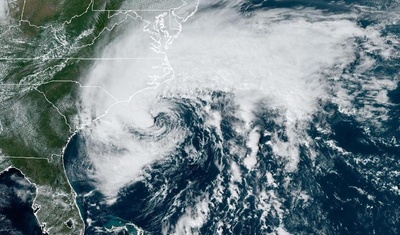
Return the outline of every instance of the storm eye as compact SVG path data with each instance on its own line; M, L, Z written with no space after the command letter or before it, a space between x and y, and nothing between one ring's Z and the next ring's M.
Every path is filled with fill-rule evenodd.
M169 124L171 120L170 116L166 113L164 112L160 112L162 113L158 113L157 116L154 117L154 121L155 125L159 126L163 126Z

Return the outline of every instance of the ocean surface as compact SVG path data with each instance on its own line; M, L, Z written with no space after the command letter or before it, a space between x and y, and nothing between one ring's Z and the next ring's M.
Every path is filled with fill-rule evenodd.
M400 80L400 3L395 1L252 1L202 3L193 17L182 25L182 32L171 47L171 66L176 65L174 80L161 85L155 96L138 96L153 125L147 126L135 123L139 113L134 105L125 110L111 110L109 114L77 132L68 143L63 156L67 176L77 196L76 201L84 221L86 234L171 234L315 234L334 235L400 234ZM12 168L0 175L0 234L42 234L33 212L32 204L36 188L16 169Z
M283 171L284 165L274 158L271 148L267 143L271 136L260 136L259 142L261 159L258 163L257 171L249 171L242 166L244 172L243 181L235 185L238 196L235 202L231 202L233 194L228 191L221 191L208 200L216 206L208 215L207 222L201 227L200 234L215 234L217 222L221 219L232 225L232 234L263 234L272 233L282 222L292 234L398 234L400 196L385 188L385 182L399 182L399 178L388 173L380 177L381 186L371 180L383 172L398 169L399 148L385 143L376 143L362 128L362 124L345 115L339 113L334 105L326 105L323 110L330 113L330 120L324 120L332 126L333 132L330 136L323 135L311 125L308 134L314 139L318 140L316 149L319 159L312 163L307 156L307 149L302 149L301 158L297 171L289 174ZM77 201L85 219L91 218L92 222L87 228L87 234L97 234L99 228L106 227L110 228L113 223L125 224L129 221L153 234L160 234L162 230L161 225L167 219L170 224L176 223L187 207L195 204L194 198L207 194L213 195L216 187L215 181L230 188L231 164L238 156L232 153L233 146L224 146L215 130L204 128L204 124L190 103L179 103L180 113L179 120L195 134L189 138L167 159L152 164L151 168L143 169L148 177L121 190L118 200L111 206L101 202L105 198L90 183L87 176L71 166L79 166L89 171L90 165L81 164L86 156L78 150L86 141L78 134L69 143L65 156L65 163L74 188L79 195ZM277 197L284 198L283 206L290 211L281 221L278 211L271 206L269 214L264 217L265 212L256 207L258 195L253 192L254 188L273 189ZM280 127L270 118L276 115L260 107L260 113L256 125L260 127L260 131L271 130L279 131ZM221 128L223 138L231 141L238 145L244 145L242 136L237 136L232 129L234 118L228 114ZM218 97L219 102L213 105L217 110L229 105L226 99L226 94L214 93L212 97ZM291 181L289 186L269 184L267 173L273 174L275 182L283 182L290 176ZM165 113L155 118L158 125L171 125L171 120ZM334 140L338 146L351 154L344 154L324 143L326 139ZM198 156L192 157L184 150L187 145L194 146ZM168 187L167 195L158 195L158 189ZM398 119L394 117L389 123L397 128ZM220 162L224 167L219 170L214 161ZM400 96L398 90L391 93L392 97ZM399 136L395 128L390 134ZM315 117L315 125L322 121ZM274 204L274 198L266 203ZM282 133L282 139L288 138ZM399 112L398 107L393 112Z
M30 183L18 169L10 168L0 174L0 234L28 234L32 235L43 234L35 216L32 207L34 198L36 194L36 189L34 185Z
M362 36L346 42L354 45L351 62L343 64L335 81L327 82L326 94L340 86L347 92L352 108L346 111L343 104L332 98L322 98L317 101L317 109L305 121L289 126L285 111L270 105L268 96L251 104L251 123L238 115L243 109L239 95L232 90L192 88L191 92L172 92L159 95L154 102L158 103L152 115L154 126L143 128L125 123L123 138L116 134L110 143L100 141L101 145L93 145L104 135L96 126L77 133L71 140L65 152L64 158L67 174L78 196L77 201L85 222L87 234L109 233L122 234L136 234L135 225L150 234L353 234L400 234L400 213L398 209L400 205L400 149L398 141L400 137L400 90L399 86L400 62L399 57L382 55L383 48L368 48ZM288 21L298 13L310 22L327 21L324 16L335 22L336 18L348 14L348 19L361 31L377 28L382 38L389 35L393 38L400 38L400 23L390 18L388 13L399 5L394 2L385 2L357 1L249 1L233 7L242 18L265 12L284 10L289 13L267 18L272 21ZM178 136L175 132L184 133L172 150L140 167L140 173L124 186L112 192L101 190L102 180L109 182L119 178L118 168L103 177L93 177L98 171L96 161L107 154L108 168L121 167L119 172L136 171L135 159L126 164L119 164L121 154L130 154L129 149L139 143L158 143L171 135ZM226 9L226 4L210 4L199 9L199 15ZM320 18L300 12L305 8L320 12ZM398 42L384 41L396 51L400 49ZM391 89L386 86L373 86L387 80L394 84ZM385 99L376 101L380 89L385 89ZM156 146L148 149L149 156L160 151ZM328 81L333 75L328 72L319 79ZM286 44L287 50L297 50L296 45ZM373 66L366 66L366 56L373 61ZM105 151L94 150L92 146L97 146ZM366 9L376 13L361 13ZM124 148L115 143L125 143ZM290 159L295 154L299 159ZM114 132L103 132L112 136Z

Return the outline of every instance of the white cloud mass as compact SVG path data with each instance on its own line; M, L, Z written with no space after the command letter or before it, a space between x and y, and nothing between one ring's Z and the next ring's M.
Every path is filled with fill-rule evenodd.
M288 159L286 170L295 172L299 158L299 144L305 140L301 137L307 122L316 111L320 100L343 101L349 95L339 86L332 86L333 82L348 64L354 61L356 49L354 40L361 37L380 44L379 33L371 29L363 29L353 22L354 15L331 15L314 9L284 10L271 10L244 15L229 7L204 10L207 4L203 3L198 12L182 25L182 31L164 53L158 53L148 48L152 41L148 33L141 26L126 31L119 40L112 42L102 54L103 58L133 56L152 58L157 56L162 59L128 59L99 61L94 64L91 71L82 79L89 85L101 86L117 99L118 103L109 102L110 97L106 94L99 94L89 89L82 89L81 98L86 102L81 114L83 119L93 118L107 114L85 131L90 143L87 150L95 170L93 176L101 192L110 198L114 198L119 190L136 180L143 167L165 156L172 151L188 133L179 129L171 131L161 139L143 139L133 138L130 132L130 127L154 133L153 118L161 109L168 112L169 106L157 104L159 96L167 94L195 96L197 91L217 90L235 93L235 101L239 106L239 118L249 123L253 118L253 105L261 100L267 103L269 107L283 111L281 122L285 124L289 142L281 142L276 137L273 150L277 155ZM254 159L256 153L251 153Z

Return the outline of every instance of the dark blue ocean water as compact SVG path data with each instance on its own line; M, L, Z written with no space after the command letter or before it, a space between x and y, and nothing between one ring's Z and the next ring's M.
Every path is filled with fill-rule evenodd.
M359 121L353 116L343 114L336 105L328 101L320 102L321 111L315 114L306 132L315 142L313 149L317 156L315 160L310 160L311 150L308 146L300 146L300 160L297 171L288 173L284 170L286 162L275 155L269 142L272 137L266 134L259 137L256 170L250 171L243 164L239 149L246 151L246 136L235 132L235 126L244 124L235 115L237 106L234 101L234 94L218 91L208 91L212 100L203 100L200 96L192 98L168 97L163 101L174 105L171 113L161 113L154 118L156 127L169 129L179 127L190 130L191 134L168 156L151 164L151 167L143 169L143 178L121 190L115 203L111 205L105 204L105 198L97 188L91 177L93 166L88 157L86 145L90 140L80 131L70 141L65 151L64 162L68 177L77 195L77 203L85 222L87 234L113 234L106 229L125 226L127 229L115 234L136 234L134 224L153 234L161 234L163 229L172 230L189 208L195 208L198 198L208 195L207 202L211 205L206 220L199 230L200 234L216 234L218 221L224 221L223 229L234 234L266 234L274 232L283 225L288 232L295 234L400 234L400 197L393 189L394 185L400 186L400 150L397 142L400 138L400 82L396 89L389 92L388 120L380 120L382 125L379 129L368 121ZM24 188L16 181L25 179L18 170L12 169L0 175L0 183L2 198L0 227L13 229L24 234L41 234L31 207L33 196L24 201L15 195L15 188L30 193L34 192L33 185ZM390 1L255 1L249 1L237 9L244 13L281 8L291 8L295 9L307 7L319 9L329 14L349 13L358 5L384 10L392 7L397 3ZM261 133L275 133L282 142L288 141L283 124L276 121L280 114L261 103L255 111L256 118L252 124ZM400 59L384 58L370 50L370 55L378 62L375 68L361 75L360 80L373 76L397 79L400 72ZM205 104L222 114L221 133L205 123ZM363 28L380 24L383 19L372 15L364 15L355 22ZM231 183L231 163L236 161L242 173L243 181ZM382 28L382 35L393 34L400 37L400 25L392 24ZM354 106L363 107L367 101L362 92L357 92ZM361 62L356 59L343 73L352 74ZM136 130L131 133L139 138L146 138L146 131ZM257 206L262 201L271 206L266 213ZM276 185L268 184L267 172L273 175ZM273 193L266 199L260 199L260 191ZM235 195L228 188L233 186L237 187L238 198L233 199ZM187 147L192 147L196 153L195 157L186 151ZM272 206L278 201L274 197L279 199L281 211ZM221 185L225 190L217 194L214 190ZM342 151L329 145L332 140ZM332 131L326 132L316 127L324 127ZM160 189L165 189L165 194L159 194ZM216 3L213 8L221 7Z
M14 168L11 168L0 174L0 234L8 234L6 235L18 234L37 235L42 233L41 229L35 216L32 207L33 200L35 196L36 192L35 186L27 181L22 173L18 170Z
M285 202L283 207L290 208L283 221L287 230L294 234L398 234L400 215L398 208L400 204L400 197L389 190L370 181L368 177L388 168L399 169L398 158L400 154L399 148L380 143L373 142L369 136L361 129L362 124L340 113L334 105L325 105L325 111L331 113L328 121L335 132L326 137L311 126L309 133L314 139L321 139L317 143L318 160L314 163L308 158L308 150L304 147L298 171L290 174L292 180L289 186L279 186L274 189ZM206 194L213 194L214 182L218 176L222 176L224 184L229 185L229 160L240 157L230 153L229 146L220 147L221 141L214 130L202 129L203 124L201 118L195 115L190 103L180 102L183 121L195 134L189 139L172 155L166 159L153 164L150 171L145 171L152 177L136 183L122 190L117 202L111 206L100 203L104 198L98 191L86 196L82 196L95 189L93 185L87 182L88 176L84 174L84 170L67 166L89 166L84 164L85 153L81 148L85 140L81 139L79 134L72 139L65 154L65 163L73 186L79 196L78 202L84 216L97 219L87 229L87 234L96 234L95 228L131 222L154 234L161 234L161 225L166 218L170 224L176 223L187 207L192 206L196 197ZM222 202L211 198L211 202L216 206L201 229L201 234L214 234L216 222L221 218L233 225L233 234L262 234L274 231L282 222L273 210L267 217L267 227L259 221L262 213L256 207L257 195L246 196L249 189L256 188L268 188L264 172L271 172L277 182L284 182L288 174L283 171L284 164L276 159L271 148L267 143L269 136L260 138L259 164L255 173L242 168L246 180L238 185L242 194L238 204L247 206L233 211L228 209L230 193L225 191ZM260 114L256 124L265 129L279 131L281 127L273 122L274 112L266 112L264 107L260 107ZM225 140L233 139L239 145L244 145L243 137L237 136L233 130L234 117L227 114L222 130ZM194 163L184 150L184 145L193 145L203 155ZM224 93L213 93L214 97L224 97L214 105L216 109L229 109L229 100ZM335 151L324 143L324 139L331 139L337 142L338 146L353 154L349 156ZM312 199L304 204L301 198L293 198L293 192L300 189L308 193ZM370 160L374 155L380 158L360 167L355 161L355 156ZM165 197L156 196L157 189L168 184L168 193ZM217 158L226 169L220 171L214 163ZM382 180L400 182L398 178L389 175ZM177 201L181 202L180 207L176 206ZM322 121L316 117L315 123ZM148 188L149 180L153 188ZM393 97L399 94L395 90ZM282 139L288 138L282 134Z
M153 163L151 167L143 169L144 179L126 187L119 192L118 200L112 205L104 204L105 198L96 188L89 175L93 167L87 157L85 136L79 133L72 138L66 150L64 158L67 174L78 196L77 201L84 219L92 220L85 230L87 234L107 233L105 228L132 223L152 234L161 234L163 228L171 231L188 209L196 207L196 199L210 194L209 202L212 206L203 225L199 230L200 234L216 234L218 221L224 221L223 229L233 234L271 234L284 224L286 230L293 234L400 234L400 197L391 187L400 185L400 175L395 173L400 169L400 150L394 139L400 139L400 86L388 94L390 105L387 120L382 121L382 128L377 128L368 121L362 122L351 116L339 112L339 107L329 101L321 104L321 111L315 115L306 132L315 142L314 150L317 156L315 161L310 159L310 149L306 146L300 146L300 160L297 171L289 173L284 170L285 162L274 154L272 147L268 144L272 137L268 135L261 135L258 144L258 161L255 171L250 171L241 164L241 156L234 149L246 149L246 136L238 135L234 127L243 123L235 117L234 94L217 91L209 91L213 100L166 98L174 107L174 115L162 113L155 117L155 125L159 127L179 126L188 129L192 134L169 156ZM376 1L250 1L239 8L242 12L262 11L267 9L310 7L333 13L347 13L354 9L354 4L382 9L383 2ZM281 114L260 104L253 125L262 133L275 132L282 141L288 141L284 128L275 118ZM381 76L395 79L400 72L400 59L388 59L372 53L378 64L372 71L365 72L362 76ZM214 190L221 185L226 189L231 186L231 162L237 162L245 180L233 184L239 191L239 196L233 203L232 192L226 190L217 195ZM256 192L273 191L282 204L283 212L271 207L266 215L258 206L261 200ZM221 136L216 129L205 125L205 114L203 108L206 103L222 115ZM364 28L381 22L379 17L366 17L357 19L357 24ZM400 34L399 24L384 27L382 34ZM363 93L356 93L355 106L362 107L366 103ZM343 73L352 74L360 62L356 59ZM278 185L272 186L267 184L267 173L271 173ZM195 159L185 150L187 146L192 146L197 154ZM328 127L332 132L324 132L316 127ZM395 2L385 1L385 7L393 6ZM275 202L272 196L266 203L272 206ZM157 194L161 188L166 188L166 194ZM333 141L338 148L333 148L328 141ZM301 197L300 192L306 193L310 198ZM146 138L146 134L142 133L142 138ZM135 233L133 228L129 233Z

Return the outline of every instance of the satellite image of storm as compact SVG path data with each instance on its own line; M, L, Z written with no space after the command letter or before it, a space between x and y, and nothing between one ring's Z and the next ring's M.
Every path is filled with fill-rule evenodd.
M400 0L0 0L0 235L7 235L247 235L400 235Z

